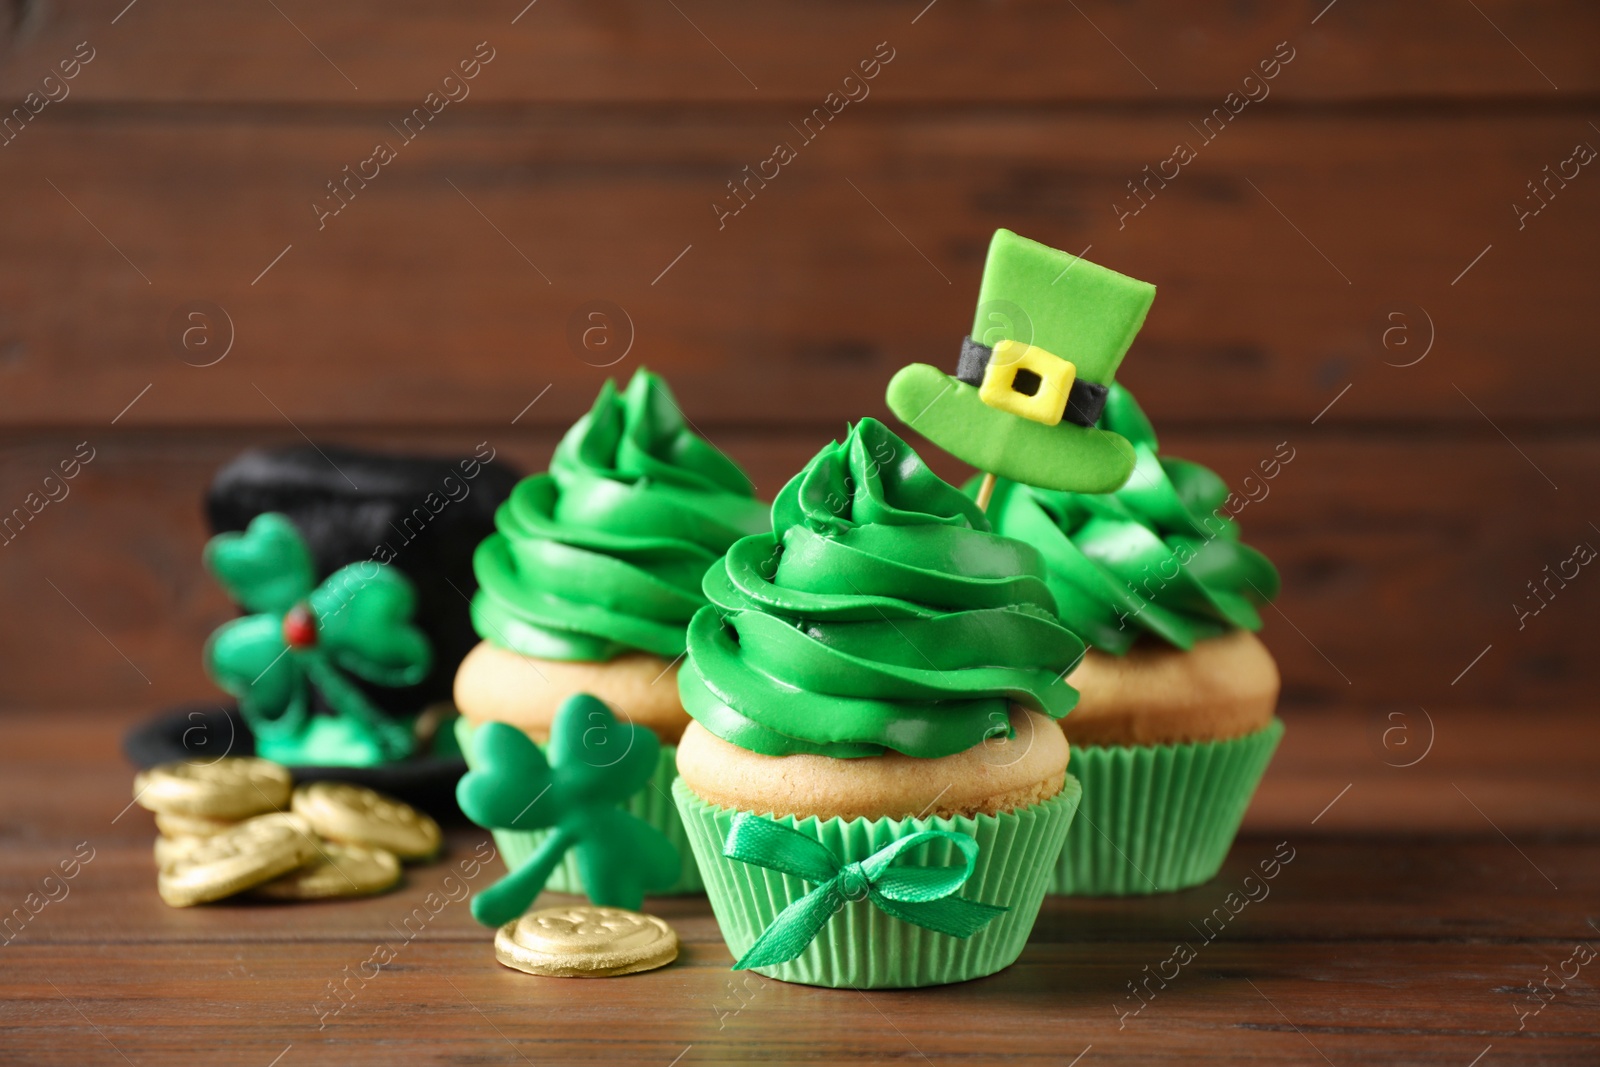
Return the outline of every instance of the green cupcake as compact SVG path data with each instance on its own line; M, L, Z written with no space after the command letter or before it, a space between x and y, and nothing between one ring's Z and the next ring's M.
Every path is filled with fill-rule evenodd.
M1062 620L1091 646L1069 677L1082 699L1063 727L1072 745L1072 771L1084 784L1082 818L1060 858L1051 891L1082 895L1119 895L1171 891L1206 882L1218 872L1284 727L1274 714L1280 683L1274 660L1253 633L1262 625L1260 612L1279 592L1279 574L1263 555L1242 543L1234 514L1244 506L1215 474L1199 464L1160 455L1155 432L1130 392L1113 384L1099 426L1132 442L1137 458L1133 473L1120 491L1098 495L1047 490L999 481L988 514L996 530L1039 549ZM1270 479L1294 454L1263 461L1262 473Z
M691 618L707 602L700 586L707 570L741 537L767 529L767 510L743 472L713 445L691 431L665 381L641 368L621 393L608 379L591 410L561 439L548 471L522 480L496 514L496 532L481 543L473 557L478 586L471 613L482 642L465 658L455 678L462 751L474 753L470 738L477 726L490 721L508 722L543 744L559 707L577 692L599 697L624 720L651 729L663 743L656 774L628 808L664 832L678 846L685 867L672 892L696 892L701 886L670 794L676 741L690 721L679 699L676 676ZM544 832L508 830L495 833L508 864L516 865L533 852ZM584 738L598 764L622 757L609 731L597 728ZM570 860L547 883L555 891L582 892Z
M1077 695L1063 679L1083 646L1060 622L1038 552L994 533L977 505L932 473L909 446L874 419L864 419L841 441L826 446L779 494L772 508L774 533L745 537L705 577L709 601L689 625L689 654L679 680L684 705L695 720L679 742L676 796L721 929L740 966L791 982L861 988L935 985L979 977L1010 965L1022 951L1079 798L1078 784L1066 772L1067 744L1055 721L1072 709Z

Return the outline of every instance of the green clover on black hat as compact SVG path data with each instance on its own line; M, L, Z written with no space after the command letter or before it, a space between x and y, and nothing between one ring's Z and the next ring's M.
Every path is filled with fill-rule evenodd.
M223 624L209 637L204 654L205 668L219 686L238 699L241 712L250 725L258 754L280 762L369 766L410 756L414 747L413 727L383 714L353 679L387 687L413 686L425 678L432 664L432 647L412 620L416 599L412 583L396 568L372 561L344 566L317 584L311 550L288 516L270 511L256 516L244 531L218 534L206 544L204 564L248 614ZM313 714L313 690L320 693L331 715Z
M971 334L963 343L955 376L923 363L901 369L889 384L887 401L897 416L940 447L984 471L1043 488L1105 493L1121 487L1133 469L1136 454L1126 438L1095 426L1114 376L1153 302L1156 287L999 228L990 245Z

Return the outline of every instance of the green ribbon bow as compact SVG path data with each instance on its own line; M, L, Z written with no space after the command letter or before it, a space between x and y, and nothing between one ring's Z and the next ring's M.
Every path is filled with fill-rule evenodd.
M413 686L425 678L432 664L428 638L411 623L416 594L405 575L376 561L347 565L317 585L311 551L286 515L263 512L241 533L224 533L212 538L205 547L204 564L248 614L218 627L207 642L203 662L218 686L235 697L256 738L258 754L283 761L364 765L407 757L415 744L411 728L378 710L348 675L387 687ZM311 689L319 691L334 716L312 715Z
M501 926L526 912L568 850L575 849L580 881L593 903L637 911L647 890L664 890L680 876L680 860L676 847L661 831L619 807L644 786L659 762L659 740L647 727L618 722L609 707L595 697L579 693L565 701L553 721L547 755L518 728L494 721L477 728L472 741L475 768L458 782L457 797L461 809L473 822L490 829L551 830L524 864L474 897L470 910L477 921L488 926Z
M845 902L864 900L901 921L959 938L968 938L1009 908L953 896L973 874L979 847L973 836L956 831L925 830L901 837L862 861L842 864L826 846L795 829L754 814L742 812L735 817L724 844L724 856L822 884L785 907L734 965L735 970L780 964L798 957ZM940 840L952 841L965 858L962 866L916 867L899 865L902 855L911 849Z

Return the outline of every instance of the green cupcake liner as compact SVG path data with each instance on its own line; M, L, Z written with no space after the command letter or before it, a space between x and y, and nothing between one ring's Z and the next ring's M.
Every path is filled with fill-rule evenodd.
M786 963L753 969L766 976L800 984L863 989L920 987L958 982L993 974L1014 962L1022 952L1040 908L1050 873L1083 794L1077 780L1068 774L1062 791L1048 801L1000 815L865 820L787 816L774 820L818 840L843 862L859 862L900 837L924 829L958 831L974 836L980 848L975 871L959 893L969 899L1010 908L968 939L956 938L895 919L865 900L846 903L800 956ZM738 811L703 802L680 778L673 787L722 935L737 960L785 907L816 887L796 877L722 856L723 843ZM953 843L939 842L921 849L917 862L933 866L963 862Z
M1069 767L1084 786L1081 813L1054 868L1049 889L1052 894L1084 896L1121 896L1170 892L1202 884L1215 876L1226 858L1256 788L1285 730L1282 721L1275 718L1263 729L1240 738L1178 745L1132 746L1072 746Z
M651 894L659 896L696 894L705 890L686 832L670 791L676 777L676 746L663 744L656 769L643 788L628 801L624 808L664 833L678 851L681 864L680 877L669 887ZM508 869L515 869L527 860L551 830L526 831L495 829L492 835ZM546 890L586 896L578 871L575 851L568 851L547 882ZM474 726L463 718L457 720L457 735L470 770L476 766L470 741Z

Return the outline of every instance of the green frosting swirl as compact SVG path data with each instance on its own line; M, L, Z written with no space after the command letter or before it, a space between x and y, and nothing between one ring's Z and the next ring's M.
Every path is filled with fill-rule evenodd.
M1123 655L1140 636L1148 634L1184 649L1234 629L1260 629L1259 607L1276 598L1280 583L1277 571L1262 553L1240 543L1239 524L1219 511L1229 492L1215 472L1186 460L1159 456L1155 431L1129 391L1113 384L1099 425L1132 441L1138 460L1125 486L1111 494L1085 494L1041 489L1002 480L998 484L988 512L996 530L1038 548L1047 563L1047 582L1058 603L1062 620L1098 650Z
M620 395L608 379L592 408L561 440L548 472L523 479L496 512L496 531L479 545L473 558L479 589L472 603L473 624L484 639L524 654L548 659L604 661L636 649L675 659L685 651L685 626L705 601L700 585L706 571L736 539L768 528L765 506L754 498L750 481L728 457L686 427L680 410L665 381L640 368Z
M1025 544L994 534L975 503L931 472L907 444L870 417L818 453L780 492L772 507L773 532L745 537L704 578L711 605L698 611L689 628L689 657L678 678L684 706L697 721L726 741L766 755L813 753L846 758L879 755L889 748L921 759L949 755L1009 731L1008 705L1014 701L1059 719L1075 705L1078 695L1063 678L1082 653L1083 643L1058 620L1039 553Z

